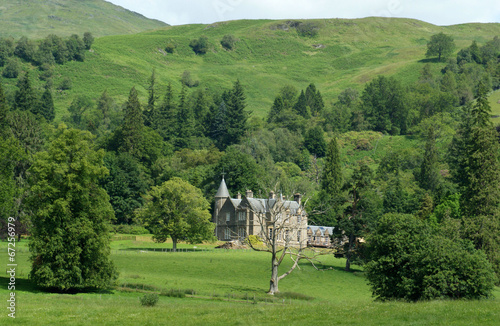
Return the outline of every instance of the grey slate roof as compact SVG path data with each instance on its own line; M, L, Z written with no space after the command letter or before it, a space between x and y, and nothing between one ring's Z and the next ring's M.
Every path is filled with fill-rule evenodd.
M319 230L321 234L321 236L324 236L326 230L327 231L328 229L328 234L331 235L332 235L334 227L316 226L308 226L307 228L308 232L310 230L314 233L312 234L316 234L317 230Z
M224 178L223 178L220 185L218 190L215 196L215 198L225 198L230 197L230 195L227 188Z
M275 205L277 200L275 199L263 199L251 198L247 198L248 201L252 207L252 208L255 212L264 213L269 211ZM299 208L299 204L295 201L284 201L284 208L289 209L291 214L295 214Z

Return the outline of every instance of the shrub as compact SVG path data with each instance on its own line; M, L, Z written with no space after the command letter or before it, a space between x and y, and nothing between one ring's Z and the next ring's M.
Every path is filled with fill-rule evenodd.
M67 78L64 78L58 88L60 90L70 90L72 87L72 82L70 78L69 77L65 77Z
M173 54L176 48L176 46L172 43L168 43L165 48L165 51L168 53Z
M365 268L366 274L374 296L379 300L400 299L412 301L447 298L458 299L477 299L491 296L496 278L491 265L488 261L484 252L475 250L470 242L460 239L457 232L457 236L444 235L432 230L428 224L411 215L393 214L386 214L381 220L377 228L368 240L368 251L372 260Z
M234 47L237 40L236 39L233 35L227 34L229 35L225 35L220 42L223 47L228 50L232 50Z
M190 44L189 45L196 54L205 54L208 50L208 38L205 36L200 36L200 38L191 40Z
M119 225L113 225L112 227L112 231L116 233L125 234L141 235L150 233L145 227L138 225L133 225L121 224Z
M247 242L254 246L264 245L260 238L259 236L255 235L249 235L247 238Z
M199 82L197 79L196 81L192 79L190 71L185 70L181 76L181 83L190 88L199 86Z
M318 27L315 23L311 22L307 22L305 23L301 23L296 26L297 33L301 36L306 37L313 37L317 36L319 28Z
M148 306L150 307L155 306L159 299L159 297L157 294L153 293L149 294L146 294L142 297L140 299L141 304L144 306Z

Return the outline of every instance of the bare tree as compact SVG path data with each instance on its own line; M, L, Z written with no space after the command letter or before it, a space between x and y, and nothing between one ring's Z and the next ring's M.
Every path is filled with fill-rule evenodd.
M300 260L305 259L314 264L314 260L318 255L327 253L325 251L321 252L307 247L307 215L300 203L301 196L297 194L294 201L287 201L279 195L277 199L272 196L268 199L248 199L249 209L253 214L254 222L260 226L260 231L255 235L259 236L264 245L258 246L249 241L249 244L253 250L271 253L271 272L270 287L268 293L272 295L279 292L278 286L279 282L297 268ZM279 276L278 268L287 256L293 261L291 268Z

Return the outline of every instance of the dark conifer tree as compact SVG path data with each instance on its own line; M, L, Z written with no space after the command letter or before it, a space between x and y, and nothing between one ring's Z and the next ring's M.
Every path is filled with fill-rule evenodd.
M322 177L321 186L322 190L331 196L338 196L342 188L343 182L342 170L340 158L340 154L338 146L337 139L333 138L328 145L326 155L325 164Z
M146 108L144 111L144 121L145 125L154 128L155 121L159 118L159 113L157 110L156 102L158 98L156 91L156 76L155 69L153 69L151 77L149 78L148 95L148 103Z
M138 159L141 155L141 148L142 136L144 127L141 106L139 102L137 90L133 87L130 92L128 100L125 109L124 121L122 127L122 141L120 148L122 152L127 152Z
M310 117L310 113L307 104L307 100L304 91L301 91L301 92L298 99L293 108L294 111L299 115L305 118L309 118Z
M228 135L231 143L227 145L239 143L240 139L246 132L248 128L247 123L248 115L249 115L247 111L245 111L246 105L246 97L244 93L244 90L239 80L238 80L233 84L233 89L223 94L223 100L225 101L227 108L228 130Z
M204 90L202 89L197 91L195 96L193 110L195 122L195 136L203 136L207 129L205 122L209 113L209 104L207 96Z
M281 96L277 96L274 101L273 106L272 106L267 119L268 123L276 122L279 118L279 116L283 113L285 109L285 105L284 104L283 99Z
M435 144L435 135L434 128L430 126L428 133L427 141L425 146L425 150L423 160L420 168L420 172L418 178L419 183L421 188L429 191L434 194L438 186L439 180L438 162L437 151Z
M225 102L222 100L218 107L213 107L214 111L211 115L212 115L212 120L210 124L210 131L209 135L211 139L213 139L216 145L219 149L224 150L228 145L230 141L229 137L228 116L228 111Z
M27 72L19 78L17 85L18 89L15 93L15 97L14 108L23 111L30 111L35 110L36 98L34 91L31 85L31 81L30 79L29 72Z
M55 113L54 104L52 96L50 89L47 88L42 95L39 101L38 102L38 108L36 113L39 114L45 118L48 122L52 122L53 121L55 117Z
M476 249L481 249L485 251L497 274L500 275L500 166L498 155L500 151L497 133L490 120L490 106L488 101L486 85L480 83L478 91L478 98L472 110L472 124L471 133L465 148L466 165L463 172L465 181L462 189L461 206L465 236L474 242Z
M187 101L187 95L186 90L187 86L183 85L179 99L178 108L175 121L177 139L176 144L179 148L188 147L190 142L191 137L193 137L195 124L193 111L191 109Z

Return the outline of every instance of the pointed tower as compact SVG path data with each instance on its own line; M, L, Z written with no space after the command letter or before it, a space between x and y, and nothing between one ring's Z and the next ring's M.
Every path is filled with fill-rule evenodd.
M230 196L223 176L218 190L215 196L214 222L215 221L216 222L217 221L217 217L222 207Z

